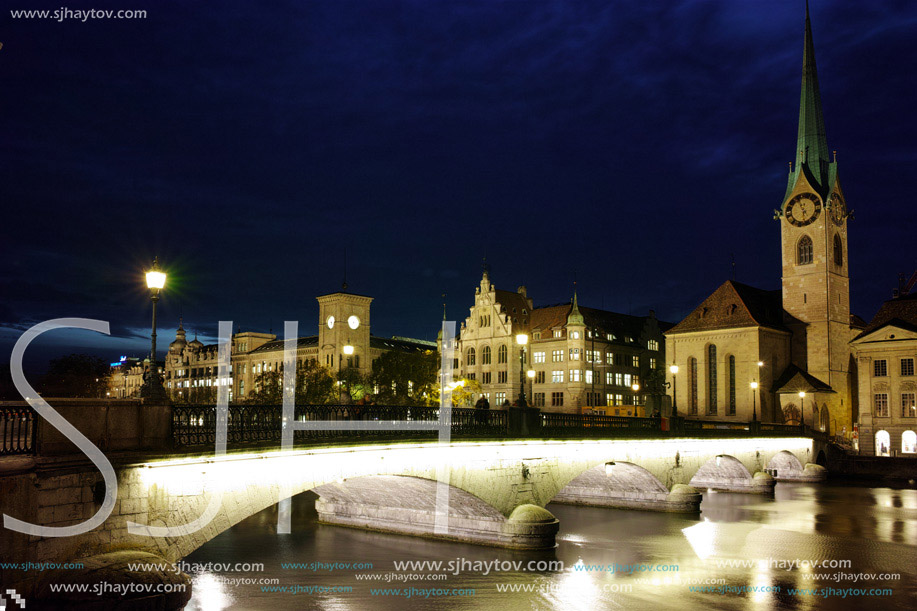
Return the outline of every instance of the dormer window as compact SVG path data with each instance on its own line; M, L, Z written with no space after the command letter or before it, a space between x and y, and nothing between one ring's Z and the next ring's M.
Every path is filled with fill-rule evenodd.
M556 338L561 338L563 333L562 330L557 329L553 331L553 337Z

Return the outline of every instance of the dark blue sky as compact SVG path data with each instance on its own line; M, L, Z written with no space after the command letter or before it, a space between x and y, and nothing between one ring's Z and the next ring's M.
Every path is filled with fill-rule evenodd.
M731 274L734 253L738 280L763 288L780 287L779 228L772 216L785 191L787 164L794 156L803 42L804 4L801 0L645 1L415 1L154 3L86 2L86 8L146 8L147 19L69 21L0 18L2 237L0 241L0 362L8 359L12 342L30 323L68 315L110 320L114 338L62 333L37 345L33 361L75 350L113 357L144 352L150 308L140 272L156 253L171 274L160 312L167 344L182 310L188 327L210 337L222 318L249 330L281 329L284 319L297 319L304 334L317 325L316 296L339 289L346 247L350 290L374 296L373 333L434 338L446 291L450 319L467 316L485 253L499 288L525 283L538 304L568 301L575 273L582 303L628 313L655 312L676 322ZM917 89L915 85L917 4L908 1L836 2L813 0L811 10L829 148L838 150L839 171L855 220L851 222L849 251L853 311L869 319L895 286L897 274L917 268L913 247ZM11 8L61 8L57 4L23 1Z

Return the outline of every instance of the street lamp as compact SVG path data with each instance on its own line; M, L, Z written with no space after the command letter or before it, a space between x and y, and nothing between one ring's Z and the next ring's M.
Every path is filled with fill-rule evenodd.
M634 382L631 387L634 393L634 416L637 416L638 412L638 397L636 393L640 391L640 383Z
M530 391L529 396L532 398L534 406L534 396L533 387L534 379L536 376L536 372L534 369L530 369L525 373L529 379L530 387Z
M798 395L800 399L800 416L801 426L803 430L805 429L804 416L804 400L806 395L806 391L799 391Z
M518 407L523 408L527 407L525 394L524 391L524 365L525 347L528 342L528 334L521 333L516 335L516 341L520 346L520 392L518 402Z
M149 399L163 400L167 398L158 370L156 359L156 340L157 336L156 307L159 300L161 290L165 287L166 275L159 267L158 258L154 258L153 266L145 274L147 286L151 293L152 311L151 346L150 368L147 379L141 387L140 397Z
M672 417L675 418L677 417L677 378L676 376L679 370L679 368L676 364L672 364L669 369L672 376L673 392L673 396Z
M758 381L753 381L749 384L752 390L753 398L753 422L757 422L756 409L756 392L758 388Z

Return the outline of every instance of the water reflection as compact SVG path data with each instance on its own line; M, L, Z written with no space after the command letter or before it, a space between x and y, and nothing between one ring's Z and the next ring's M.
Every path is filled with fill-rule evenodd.
M698 516L554 505L548 507L561 520L557 549L545 553L520 552L317 525L314 509L315 496L308 492L293 499L293 535L276 536L276 507L265 510L217 537L184 560L194 563L264 563L264 571L254 573L204 572L194 576L194 595L188 609L209 611L263 609L377 610L498 608L506 611L553 609L742 609L858 609L875 605L888 609L912 609L917 590L914 568L917 564L917 490L779 483L772 497L746 494L706 493ZM532 560L563 560L564 571L478 571L461 569L461 562L527 561ZM372 588L474 589L474 596L422 597L373 596ZM893 588L892 596L815 596L790 593L792 588L816 589L827 588ZM369 569L285 568L281 563L314 563L371 563ZM437 561L460 568L395 570L395 560ZM261 589L280 586L305 589L326 586L352 588L347 592L280 593ZM798 559L809 561L850 561L848 567L823 569L806 564L792 565ZM901 579L850 578L859 573L900 573ZM276 580L276 584L230 584L226 580L237 579ZM723 588L723 593L695 591L691 588ZM734 592L742 587L756 591Z

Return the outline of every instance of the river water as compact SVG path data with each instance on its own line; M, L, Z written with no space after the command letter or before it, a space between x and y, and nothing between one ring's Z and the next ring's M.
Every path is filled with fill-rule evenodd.
M578 610L583 609L908 609L917 609L917 490L826 484L819 485L778 483L773 497L713 492L705 493L699 517L551 504L547 508L561 521L557 548L550 552L528 553L370 532L317 524L312 492L293 498L293 535L276 535L277 508L270 508L229 529L183 560L194 570L208 563L263 563L263 570L208 568L193 571L193 597L186 609L212 611L309 609L382 611L412 609ZM395 561L441 561L442 567L396 568ZM301 568L284 567L283 563L300 563ZM239 583L240 579L270 583Z

